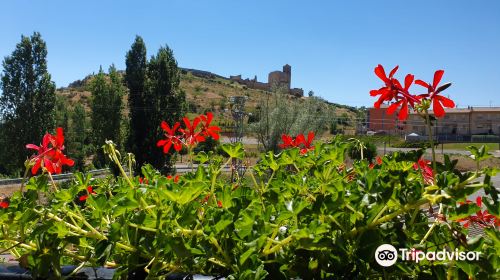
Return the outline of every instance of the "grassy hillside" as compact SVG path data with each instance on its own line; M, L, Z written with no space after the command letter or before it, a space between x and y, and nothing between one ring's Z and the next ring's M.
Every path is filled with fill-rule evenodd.
M188 72L181 74L181 79L180 88L186 92L188 107L188 115L200 114L208 110L214 112L217 121L221 124L230 124L231 120L230 105L229 100L231 96L246 96L247 98L245 110L249 113L256 113L259 103L263 102L269 93L265 91L247 88L248 87L229 80L218 77L209 78L196 76ZM88 75L85 79L73 82L68 87L58 89L57 94L67 102L68 108L74 107L77 103L81 103L89 110L90 108L91 94L88 90L88 84L94 78ZM335 104L328 104L335 109L335 115L340 118L355 118L356 114L356 109L347 106ZM354 128L348 123L341 123L336 127L339 129L344 129L346 133L352 133ZM124 96L124 102L125 106L124 115L127 116L127 96ZM290 97L296 102L302 102L305 98L298 98Z

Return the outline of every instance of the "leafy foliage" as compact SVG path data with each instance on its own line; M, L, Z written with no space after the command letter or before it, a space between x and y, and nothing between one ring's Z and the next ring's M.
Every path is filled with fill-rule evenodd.
M107 140L112 140L121 147L122 142L121 135L122 106L122 98L125 92L120 76L117 71L113 64L109 69L109 81L101 68L90 85L90 89L92 93L92 102L91 106L92 112L91 118L92 134L93 146L98 147ZM105 159L104 155L100 149L96 149L96 165L101 167L105 165Z
M28 154L24 148L24 143L33 143L40 140L44 134L55 127L55 115L54 110L56 102L55 93L55 84L51 81L51 77L47 70L47 51L46 44L39 33L35 32L31 37L22 36L20 41L11 55L4 58L3 63L3 71L1 75L0 116L1 123L0 148L0 163L4 165L5 171L12 174L21 167Z
M325 102L318 97L311 96L300 102L294 102L290 96L286 94L283 88L276 88L273 93L268 93L266 99L259 105L258 118L258 122L252 123L251 128L257 135L259 142L263 144L265 150L271 150L277 152L279 143L283 134L291 135L306 134L310 131L317 133L321 132L326 129L325 123L332 115L332 110Z
M465 207L461 204L467 197L483 187L488 195L483 200L497 220L499 205L498 191L491 184L492 170L463 173L453 170L453 163L448 160L438 167L435 184L428 186L420 170L413 167L420 153L398 153L382 158L379 163L370 167L367 160L357 161L349 169L345 164L345 155L350 143L337 138L329 143L315 142L315 148L302 155L299 148L291 148L276 154L269 152L261 155L261 160L248 173L249 179L233 183L221 176L223 168L234 159L243 159L244 153L241 144L222 146L228 157L201 152L196 159L204 164L177 178L166 177L149 165L142 166L142 177L132 177L123 171L120 177L96 178L79 173L71 184L54 192L49 191L47 176L31 177L24 194L17 192L10 199L10 206L0 210L0 245L6 249L15 245L15 254L28 256L29 267L40 275L45 276L49 267L56 272L61 263L86 261L91 266L107 265L116 267L118 276L137 270L144 271L152 278L171 272L185 272L224 276L230 279L250 279L399 278L453 278L476 277L482 279L494 278L500 271L498 251L500 244L498 229L494 227L485 228L485 236L466 240L467 230L457 221L478 211L478 207ZM400 248L472 250L481 252L479 262L422 262L402 261L389 268L380 267L374 260L375 249L384 242ZM432 231L425 205L438 204L444 205ZM113 145L106 145L109 154L116 158ZM39 194L46 196L50 204L40 203ZM84 203L78 198L86 195Z

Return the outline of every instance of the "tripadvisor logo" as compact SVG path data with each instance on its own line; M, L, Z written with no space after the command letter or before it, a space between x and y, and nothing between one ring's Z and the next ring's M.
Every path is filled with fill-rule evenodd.
M480 252L472 251L464 252L457 249L453 251L449 251L444 249L439 251L431 251L425 252L421 250L402 248L397 249L393 246L389 244L382 244L376 249L375 254L375 259L378 264L385 267L391 266L395 264L398 259L398 250L402 261L413 261L417 263L423 260L434 261L436 260L441 261L449 260L472 261L479 261Z

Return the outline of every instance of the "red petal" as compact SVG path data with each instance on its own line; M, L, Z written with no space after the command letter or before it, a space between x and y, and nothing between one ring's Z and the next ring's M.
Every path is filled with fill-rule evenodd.
M157 143L157 147L161 147L165 145L166 144L168 140L159 140Z
M410 74L406 74L408 75L405 78L405 90L408 90L411 85L412 84L414 79L414 75Z
M184 116L183 121L187 129L189 130L191 129L191 125L190 121L186 116L185 118Z
M174 141L174 149L178 152L182 150L182 143L178 141Z
M385 71L382 65L379 64L375 69L375 73L382 81L387 82L390 80L386 77Z
M63 128L59 127L56 130L56 139L55 137L57 145L59 147L63 146L64 142Z
M399 120L406 120L408 116L408 105L406 101L404 102L403 103L401 109L398 116Z
M315 136L314 132L312 131L311 130L308 134L307 141L307 147L309 147L313 140Z
M395 111L400 105L403 101L401 100L397 102L392 104L387 108L386 112L388 115L392 115Z
M380 90L371 90L370 92L370 96L375 96L380 94L379 91Z
M438 88L437 87L437 86L441 80L444 73L444 70L437 70L434 75L433 86L434 89Z
M299 134L295 139L293 145L294 143L295 148L296 147L303 143L305 144L305 136L303 134Z
M172 144L172 141L168 141L163 148L163 152L166 154L168 153Z
M88 195L83 195L79 197L79 200L82 201L86 201L86 200L88 197Z
M166 132L170 134L170 128L168 124L164 121L162 121L160 126L161 126L162 129Z
M443 96L437 96L434 98L438 98L439 102L441 102L443 106L449 108L453 108L455 107L455 103L450 99L447 98Z
M398 69L400 67L398 65L394 67L391 71L389 75L389 78L392 78Z
M70 166L70 167L74 165L74 161L72 159L66 158L65 157L65 162L64 160L63 164Z
M53 138L52 134L46 133L43 138L42 141L42 147L47 148L48 148L49 143L50 143Z
M191 129L194 131L197 127L201 120L199 117L197 117L193 120L193 124Z
M39 169L41 165L42 159L37 159L35 164L32 168L32 174L34 175L38 172L38 168Z
M40 147L37 146L33 144L27 144L25 147L28 149L33 149L39 151Z
M433 107L434 115L439 118L445 115L445 112L441 104L438 100L433 100Z
M476 204L480 207L482 207L482 197L478 196L476 199Z
M429 88L429 85L425 82L421 80L415 80L415 84L416 84L420 85L426 88Z

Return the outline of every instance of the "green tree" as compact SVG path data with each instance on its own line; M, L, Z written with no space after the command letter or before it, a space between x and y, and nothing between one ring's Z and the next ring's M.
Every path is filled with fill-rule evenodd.
M286 88L279 87L274 89L272 93L267 93L267 97L258 107L258 122L252 123L251 128L257 135L259 142L262 143L265 150L277 151L280 143L282 134L290 134L294 136L301 133L306 134L310 131L317 133L323 131L326 127L325 123L327 122L332 114L332 108L324 101L318 97L311 96L303 100L294 98L287 94Z
M36 32L30 37L21 36L21 41L11 55L4 58L0 85L2 92L0 99L0 119L2 127L2 132L0 138L0 162L8 173L14 173L22 167L25 160L31 153L24 148L27 143L39 144L45 132L52 132L55 125L55 116L54 109L56 101L55 94L55 84L51 81L51 77L47 70L47 47L40 34Z
M105 157L101 147L105 142L105 140L112 140L120 148L122 145L121 133L122 105L122 98L125 91L120 76L117 72L113 64L109 69L109 77L106 76L101 67L99 72L90 84L90 90L92 93L92 100L91 104L92 114L91 118L92 134L92 140L96 153L96 165L100 167L104 166L105 162Z
M146 93L145 88L146 72L147 68L146 47L144 41L140 36L136 36L135 40L131 47L130 51L126 55L126 64L125 81L129 90L128 99L128 103L130 120L127 147L135 155L137 166L142 166L144 162L144 152L146 149L144 141L148 133L149 127L145 124L148 120L148 111L146 107L151 105L145 103Z
M169 172L172 165L172 154L164 155L161 149L156 146L157 141L163 137L163 132L160 128L161 120L171 124L181 120L186 110L185 93L179 89L180 77L180 73L172 50L167 46L159 49L156 55L152 56L149 62L147 70L147 76L146 91L144 100L148 107L148 116L147 121L143 124L147 130L147 134L143 140L144 145L141 151L143 160L158 168Z
M56 96L55 116L55 120L56 126L61 127L65 130L63 131L68 131L69 126L70 112L68 111L68 107L67 100L65 97L61 96Z
M85 109L83 105L77 103L71 116L71 118L70 141L68 141L68 154L70 154L75 162L75 166L78 170L82 170L84 167L84 162L86 154L87 130L87 117Z

